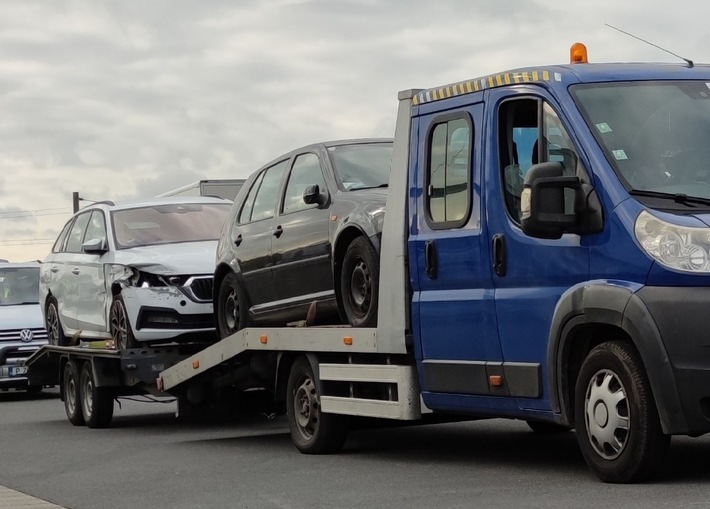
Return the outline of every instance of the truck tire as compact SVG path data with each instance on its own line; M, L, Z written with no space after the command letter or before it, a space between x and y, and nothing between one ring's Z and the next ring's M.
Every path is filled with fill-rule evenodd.
M131 349L136 347L136 343L128 316L125 304L121 295L119 294L115 296L110 309L109 318L109 330L115 345L116 349L121 350Z
M310 363L306 357L299 357L292 365L287 385L287 414L292 439L295 445L302 453L311 454L326 454L340 451L347 437L347 419L341 415L321 413L320 396L318 392L318 381L314 375Z
M595 474L603 481L613 483L639 482L647 479L661 466L671 437L663 434L653 396L640 356L629 343L613 341L600 344L591 351L583 362L576 385L575 396L575 412L576 434L583 457Z
M74 360L69 360L64 367L62 386L62 391L66 415L71 423L76 426L81 426L85 424L84 417L81 409L80 396L80 390L79 371L77 365Z
M377 322L379 268L379 257L371 243L364 237L360 236L354 239L347 248L342 265L340 286L343 309L350 325L354 327L375 327Z
M216 315L218 331L221 340L248 326L248 309L241 284L237 275L230 271L223 279L220 285L216 306Z
M91 362L87 360L82 367L80 379L80 391L81 411L86 425L90 428L104 428L110 425L113 415L114 404L113 399L113 394L110 388L104 387L97 387L95 381Z
M51 295L47 302L45 313L45 327L47 331L49 344L57 346L68 346L68 339L64 334L59 315L57 299Z

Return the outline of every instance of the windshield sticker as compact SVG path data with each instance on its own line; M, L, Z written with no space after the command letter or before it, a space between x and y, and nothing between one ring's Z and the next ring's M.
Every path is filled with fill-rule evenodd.
M612 130L610 126L606 123L597 123L596 126L599 132L603 134L606 133L612 132Z
M616 150L612 150L612 153L616 160L627 160L628 158L624 150L622 149L618 149Z

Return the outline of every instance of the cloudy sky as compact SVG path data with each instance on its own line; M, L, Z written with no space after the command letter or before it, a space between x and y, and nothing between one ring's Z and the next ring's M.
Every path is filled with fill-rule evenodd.
M0 257L16 261L44 258L60 228L70 216L72 191L90 200L153 196L204 178L244 178L265 162L300 145L327 139L393 135L398 90L440 85L516 67L568 62L570 45L577 40L587 43L592 61L677 61L671 56L603 26L610 23L698 62L710 62L710 2L699 0L660 1L578 0L157 0L0 0Z

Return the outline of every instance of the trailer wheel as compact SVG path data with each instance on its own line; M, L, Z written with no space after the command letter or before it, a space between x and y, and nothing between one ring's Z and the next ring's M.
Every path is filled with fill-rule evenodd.
M230 272L225 276L220 285L216 306L217 322L218 332L221 340L248 326L248 310L242 287L236 274Z
M112 420L114 407L113 400L113 395L111 389L106 387L97 387L95 383L93 371L90 360L84 363L81 371L80 384L81 411L86 424L90 428L104 428L108 426Z
M120 350L124 350L136 347L136 343L129 320L125 304L121 295L119 294L114 297L110 310L109 319L109 325L110 333L114 341L116 349Z
M529 420L525 422L533 432L540 434L556 434L569 432L571 429L570 427L554 423L549 422L537 421L533 421Z
M641 481L652 475L661 465L671 437L663 434L650 386L639 355L630 345L622 342L607 342L599 345L592 350L584 361L576 383L575 406L576 434L585 461L599 478L605 482L620 483Z
M341 275L341 297L344 310L350 325L357 327L374 327L377 323L378 289L379 271L379 259L376 251L369 241L361 236L354 239L347 248L343 261Z
M80 385L78 368L74 360L69 360L64 367L62 390L64 401L65 410L69 421L76 426L81 426L85 424L84 416L81 409L80 396Z
M57 346L68 346L68 339L64 333L59 316L57 299L51 295L48 300L45 315L45 327L47 331L49 344Z
M341 415L321 413L320 398L317 387L317 380L314 375L308 358L302 357L295 361L291 369L287 385L287 408L288 420L292 439L297 448L303 453L310 454L325 454L339 451L342 447L347 436L347 422L345 417Z

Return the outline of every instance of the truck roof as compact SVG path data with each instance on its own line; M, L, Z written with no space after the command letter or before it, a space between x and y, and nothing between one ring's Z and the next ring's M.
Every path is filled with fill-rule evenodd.
M476 92L486 89L508 86L530 82L547 83L551 86L561 85L566 86L577 83L588 83L665 80L710 80L710 65L700 64L690 67L686 64L636 63L578 63L572 64L535 67L515 69L420 91L413 98L413 104L418 105Z

